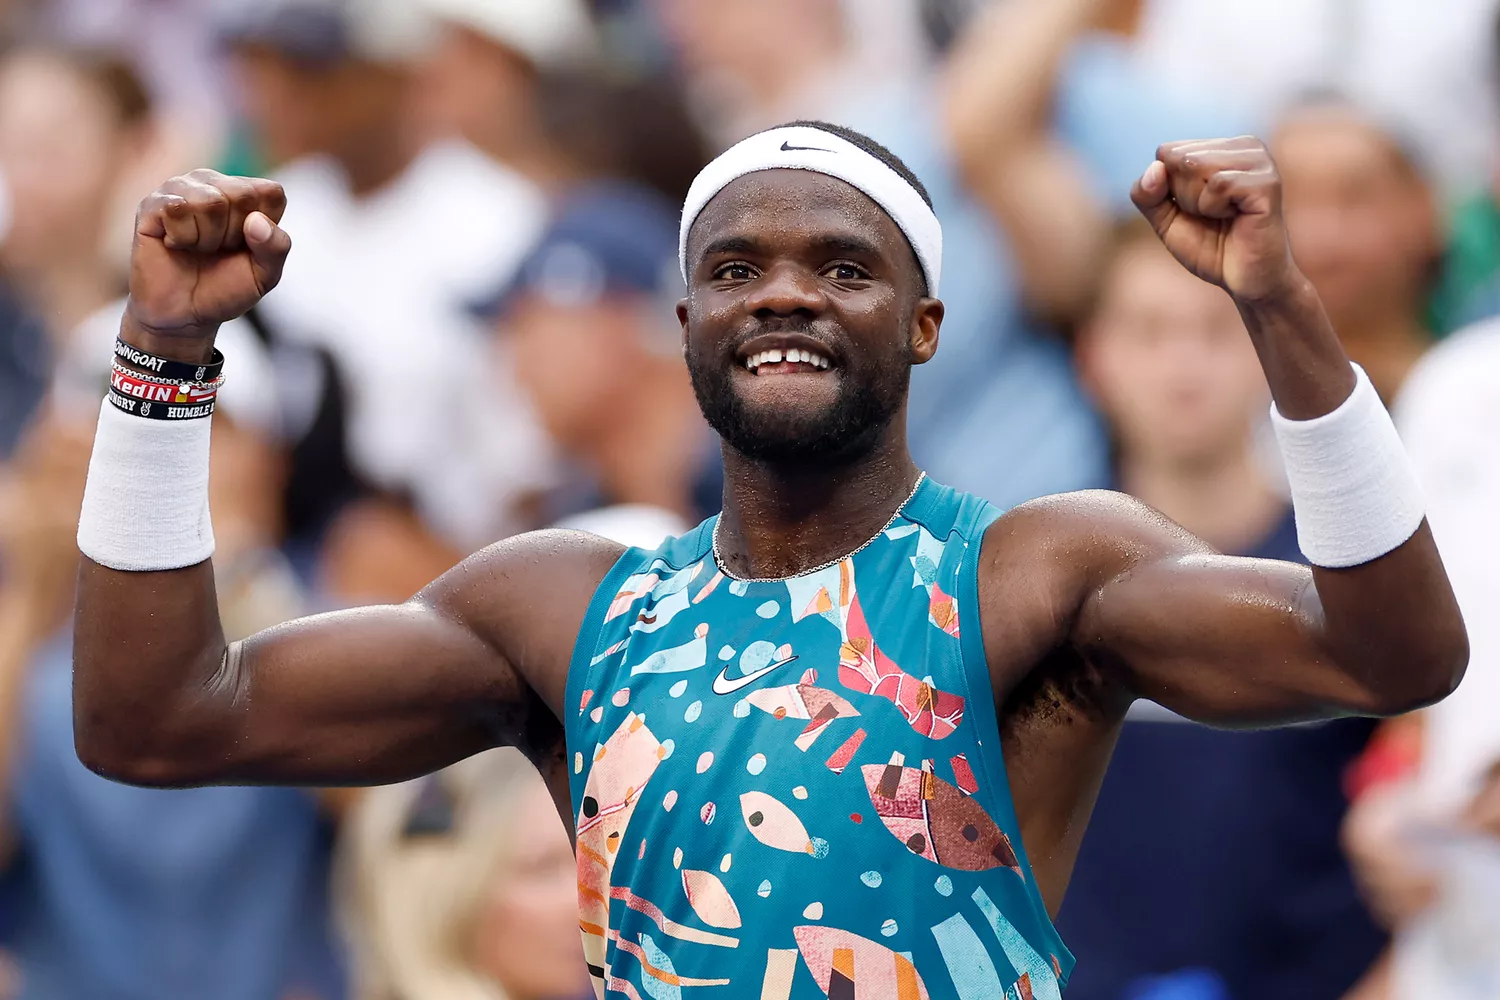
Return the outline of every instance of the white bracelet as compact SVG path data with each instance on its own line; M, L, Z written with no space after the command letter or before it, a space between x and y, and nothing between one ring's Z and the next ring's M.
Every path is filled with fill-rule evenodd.
M215 548L208 503L208 487L211 417L177 421L157 421L125 414L105 400L102 407L90 463L78 530L78 546L84 555L103 566L122 571L161 571L191 566L210 558Z
M1309 420L1288 420L1272 405L1271 418L1284 461L1293 501L1299 544L1304 554L1314 565L1340 569L1368 562L1398 547L1415 533L1423 520L1425 505L1416 475L1391 419L1363 369L1355 364L1356 386L1348 398L1334 411Z

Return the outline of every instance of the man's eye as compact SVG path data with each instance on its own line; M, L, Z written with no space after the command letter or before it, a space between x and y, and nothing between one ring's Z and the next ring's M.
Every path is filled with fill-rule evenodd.
M751 280L754 276L752 269L747 264L739 263L732 263L721 266L714 273L714 278L718 280L741 281Z
M825 274L834 280L841 281L850 281L859 280L869 276L863 269L852 263L840 262L831 265L825 270Z

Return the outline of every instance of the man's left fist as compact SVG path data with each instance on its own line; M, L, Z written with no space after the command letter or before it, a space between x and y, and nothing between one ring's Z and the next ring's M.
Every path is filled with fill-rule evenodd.
M1225 288L1237 301L1248 303L1274 298L1297 287L1300 275L1292 258L1283 217L1281 179L1268 149L1258 138L1246 137L1174 142L1158 146L1157 158L1132 188L1132 199L1174 257L1196 276Z

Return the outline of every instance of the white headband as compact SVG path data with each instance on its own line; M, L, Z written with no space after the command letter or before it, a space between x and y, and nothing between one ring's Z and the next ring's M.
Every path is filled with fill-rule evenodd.
M689 231L706 204L730 183L748 173L774 169L802 169L824 174L848 183L875 201L896 223L912 246L925 277L928 296L938 296L942 251L942 231L936 215L912 185L875 156L836 135L811 126L785 126L752 135L722 153L699 173L686 196L680 228L679 259L684 280L688 279L687 248Z

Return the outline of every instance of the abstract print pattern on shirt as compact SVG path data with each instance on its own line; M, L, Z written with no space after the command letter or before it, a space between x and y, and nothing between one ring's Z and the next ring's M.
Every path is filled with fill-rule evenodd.
M977 559L984 529L998 512L974 497L925 481L897 518L869 547L827 569L781 581L744 583L724 576L711 555L712 520L652 553L628 551L595 595L570 670L567 729L576 823L580 924L596 994L614 998L759 997L763 1000L963 1000L1058 997L1073 962L1045 914L1020 842L1001 757L993 700L977 626Z

